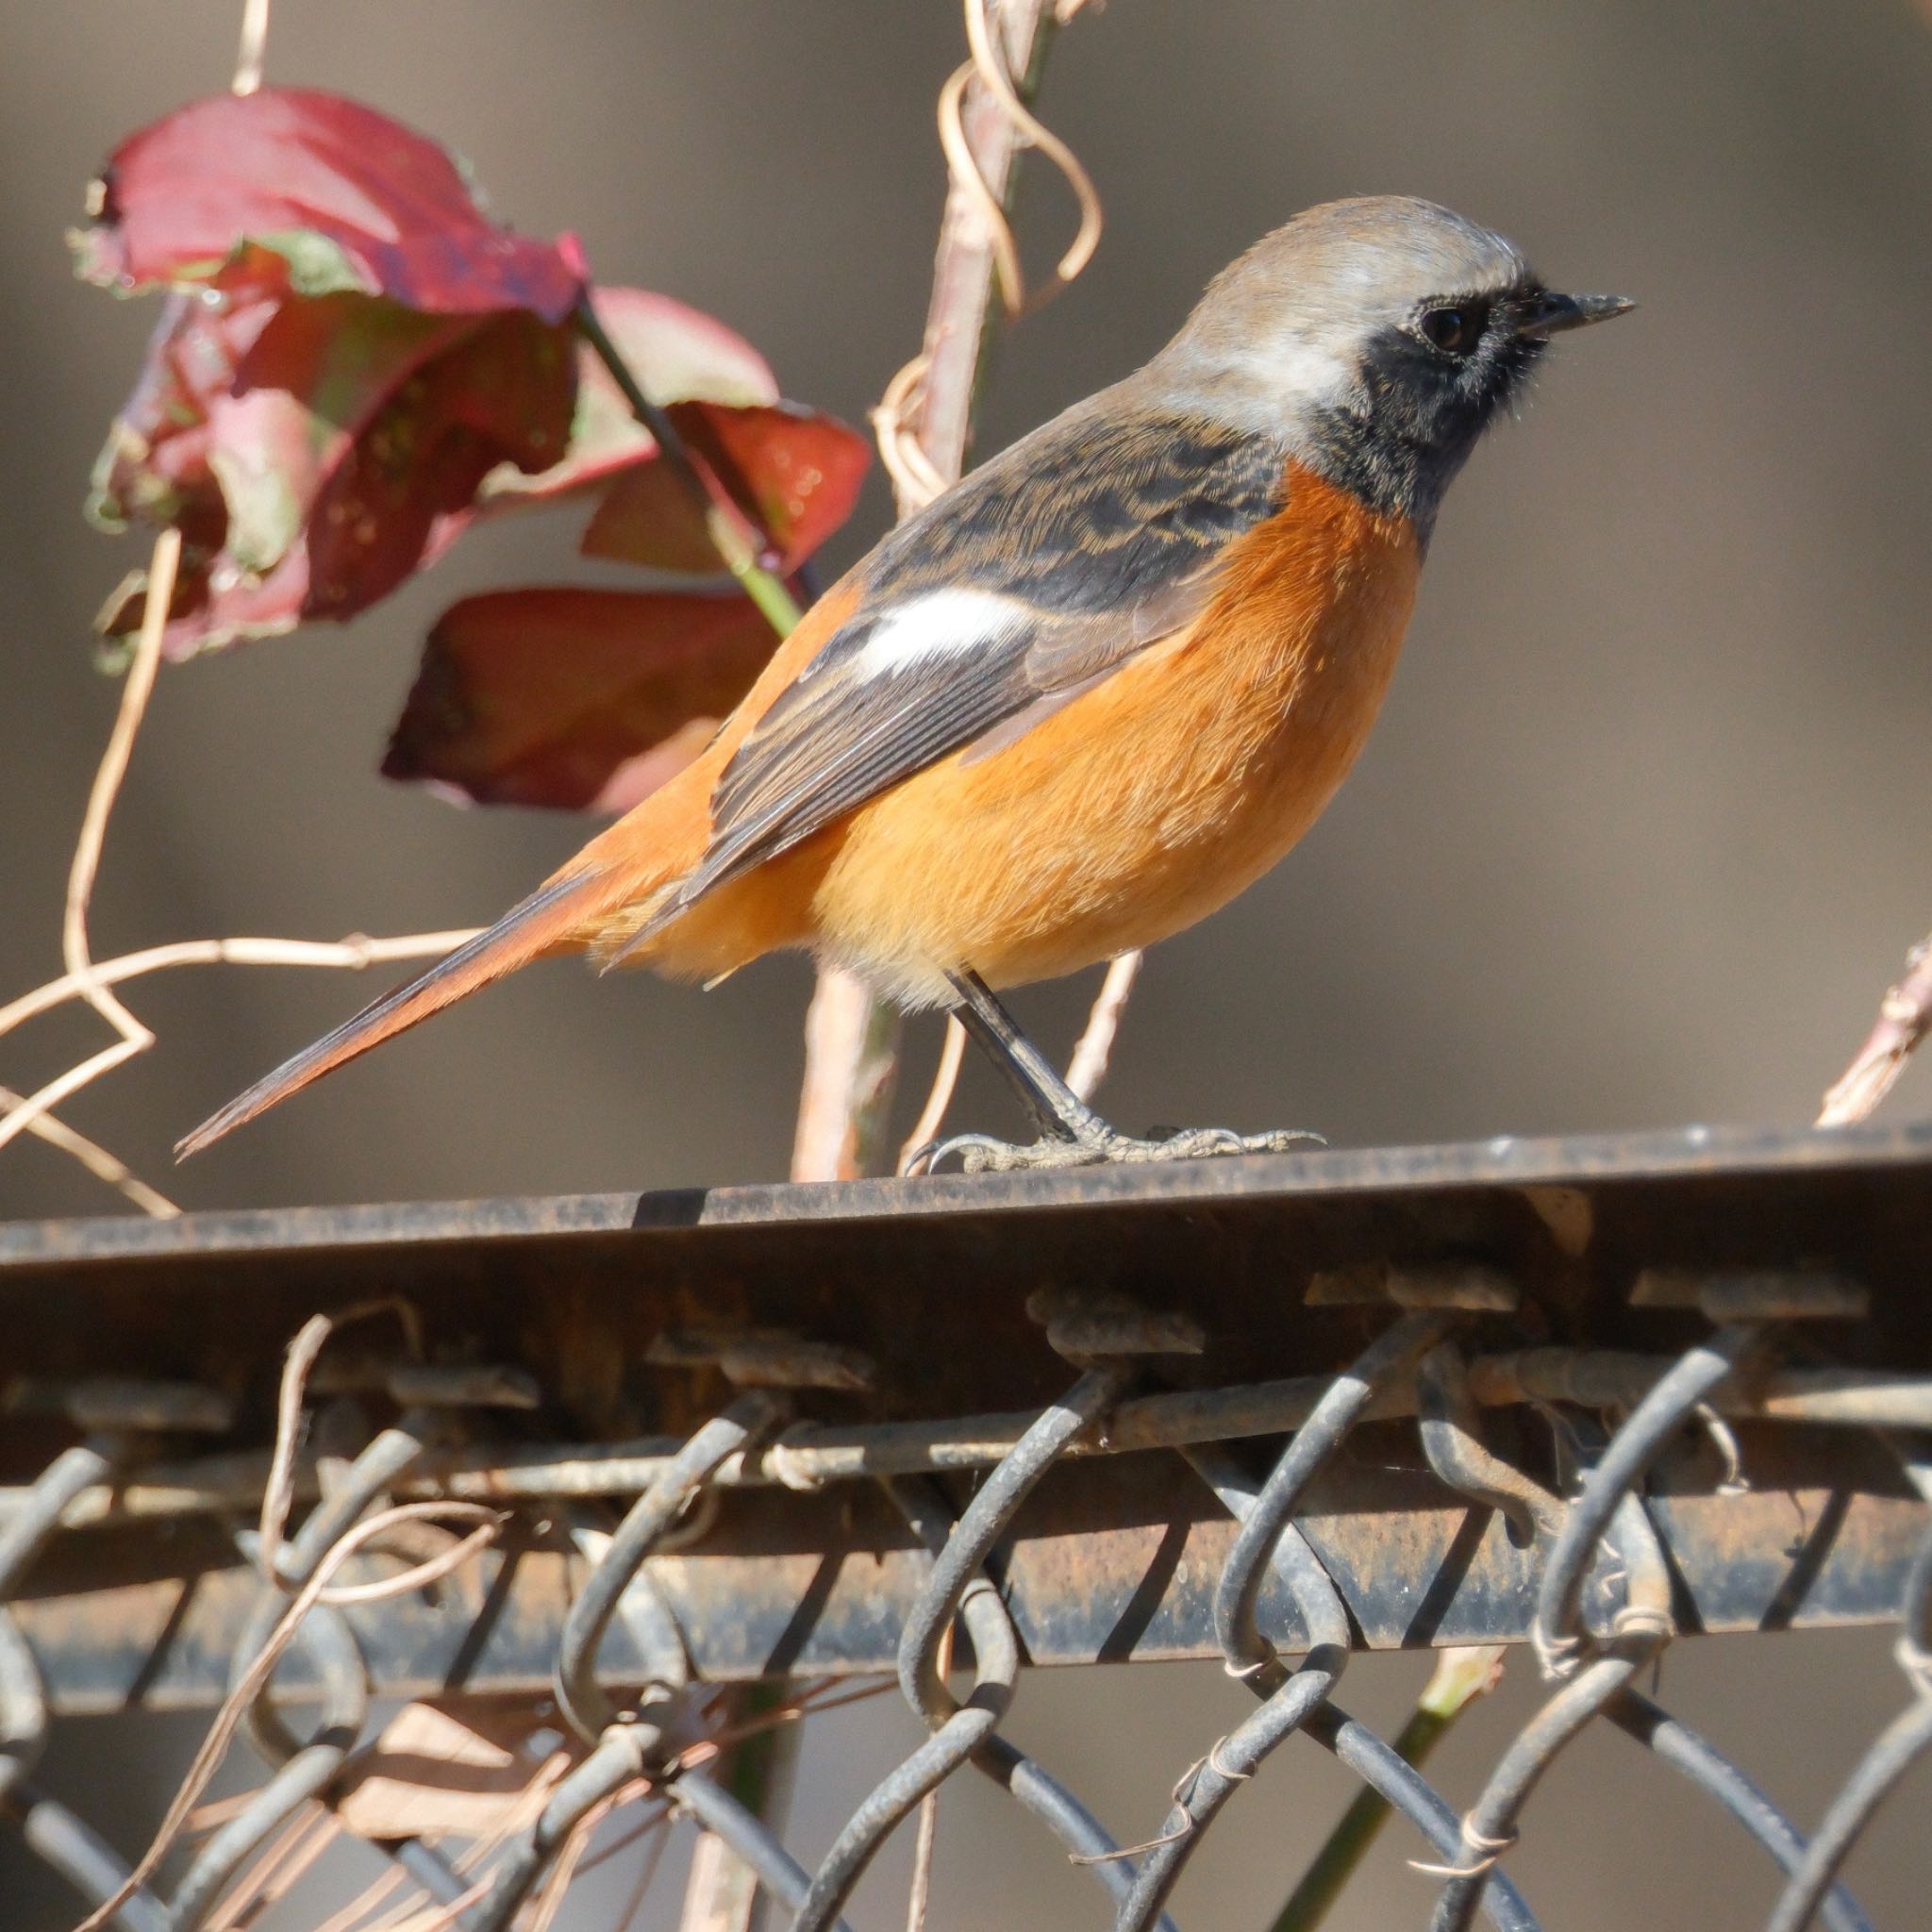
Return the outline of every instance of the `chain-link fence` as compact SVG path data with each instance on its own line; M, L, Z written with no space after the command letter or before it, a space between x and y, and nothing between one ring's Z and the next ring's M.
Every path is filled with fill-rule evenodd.
M238 1903L317 1816L345 1823L393 1862L390 1923L505 1928L554 1910L588 1831L619 1805L694 1820L737 1856L798 1928L834 1927L880 1844L956 1772L989 1776L1094 1880L1093 1924L1164 1927L1175 1881L1270 1754L1319 1747L1393 1810L1435 1887L1431 1929L1560 1924L1561 1902L1524 1899L1509 1865L1538 1781L1591 1724L1614 1724L1783 1876L1768 1932L1869 1924L1839 1872L1872 1814L1932 1740L1932 1132L1716 1142L1706 1137L1203 1164L1178 1171L22 1229L0 1237L0 1316L13 1339L4 1450L12 1489L0 1544L0 1813L90 1902L137 1932L241 1924ZM1858 1623L1896 1625L1900 1707L1821 1819L1798 1823L1645 1688L1678 1636ZM1252 1712L1172 1770L1172 1806L1153 1837L1123 1846L1056 1774L1001 1733L1021 1665L1216 1655L1255 1697ZM719 1749L759 1723L719 1687L758 1681L781 1713L823 1707L841 1680L892 1673L924 1737L865 1798L812 1871L719 1772ZM35 1758L61 1711L219 1705L205 1771L239 1731L267 1774L250 1793L196 1814L203 1778L185 1786L151 1857L135 1864L89 1827L85 1800L41 1788ZM1463 1809L1346 1707L1344 1672L1362 1649L1524 1643L1548 1691ZM466 1735L372 1719L373 1699L488 1695L521 1712L469 1811L384 1809L372 1785Z

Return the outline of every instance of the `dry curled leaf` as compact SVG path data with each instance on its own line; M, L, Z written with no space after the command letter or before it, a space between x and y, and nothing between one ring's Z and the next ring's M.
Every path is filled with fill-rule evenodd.
M336 1787L332 1804L346 1829L375 1840L443 1834L480 1839L492 1831L557 1756L557 1749L543 1749L545 1724L529 1713L469 1703L458 1707L418 1701L401 1707L374 1741L352 1757Z

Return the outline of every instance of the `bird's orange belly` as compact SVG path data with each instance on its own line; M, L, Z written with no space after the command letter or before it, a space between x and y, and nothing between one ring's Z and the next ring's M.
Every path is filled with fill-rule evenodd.
M1318 815L1352 764L1386 691L1415 594L1420 552L1407 524L1374 515L1351 496L1299 471L1290 481L1291 509L1242 538L1228 559L1226 586L1191 631L1154 649L990 757L955 756L901 784L798 855L796 887L809 892L809 939L908 1003L944 1001L943 971L970 967L998 986L1058 975L1173 934L1220 908L1284 856Z

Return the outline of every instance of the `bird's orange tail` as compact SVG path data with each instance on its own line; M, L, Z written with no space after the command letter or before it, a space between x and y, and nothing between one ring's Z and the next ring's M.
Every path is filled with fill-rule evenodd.
M568 871L547 882L482 933L457 947L421 974L385 994L240 1094L175 1145L176 1159L192 1156L324 1074L569 940L575 929L640 890L635 867L599 866Z

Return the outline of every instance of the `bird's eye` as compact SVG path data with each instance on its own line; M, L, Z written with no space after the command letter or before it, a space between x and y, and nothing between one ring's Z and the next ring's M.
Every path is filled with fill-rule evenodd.
M1467 356L1481 340L1487 312L1479 307L1443 306L1426 310L1419 317L1417 326L1421 334L1437 349L1454 356Z

